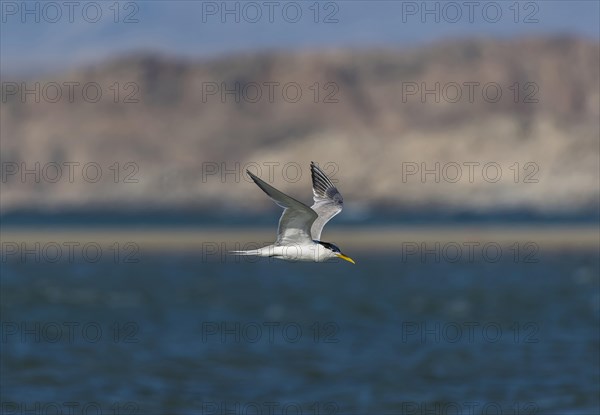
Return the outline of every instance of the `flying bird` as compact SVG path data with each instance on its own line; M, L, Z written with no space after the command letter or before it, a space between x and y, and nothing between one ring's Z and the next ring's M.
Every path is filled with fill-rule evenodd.
M320 241L322 231L327 222L341 211L343 207L343 199L339 191L327 176L315 163L311 161L311 174L313 186L313 196L314 204L310 207L274 188L247 170L247 173L260 188L278 205L284 209L279 222L277 240L272 244L259 249L242 251L231 251L235 254L277 258L285 260L323 262L333 258L340 258L355 264L354 260L343 253L334 243Z

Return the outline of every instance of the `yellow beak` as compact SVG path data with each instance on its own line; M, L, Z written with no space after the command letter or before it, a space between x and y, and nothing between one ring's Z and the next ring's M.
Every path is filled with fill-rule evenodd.
M351 258L344 255L340 253L340 254L337 255L338 257L343 259L347 261L353 263L351 264L355 264L355 261Z

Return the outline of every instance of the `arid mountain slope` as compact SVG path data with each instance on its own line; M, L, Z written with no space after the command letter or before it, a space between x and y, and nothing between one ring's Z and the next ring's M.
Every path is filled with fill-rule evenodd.
M308 164L312 159L324 165L339 181L350 211L379 207L413 209L436 207L476 211L523 208L543 212L578 211L598 207L600 60L598 43L570 38L531 38L508 40L450 41L410 50L338 50L234 56L213 61L191 62L146 55L119 59L39 81L3 80L1 117L2 213L22 209L70 208L143 209L150 207L201 208L208 206L265 208L270 202L238 173L248 166L279 187L308 199ZM62 169L62 176L56 180L56 162ZM39 172L22 175L24 168ZM422 177L422 169L434 171ZM102 176L95 182L99 165ZM297 165L303 169L297 179ZM96 103L97 90L103 94ZM222 177L223 170L234 171Z

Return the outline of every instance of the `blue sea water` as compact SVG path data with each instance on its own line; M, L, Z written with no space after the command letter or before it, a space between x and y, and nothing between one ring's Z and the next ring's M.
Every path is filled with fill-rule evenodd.
M1 389L2 413L74 413L137 414L515 414L595 414L600 412L599 260L596 251L541 251L537 263L516 262L508 256L495 263L463 260L455 263L431 258L401 261L395 256L353 252L357 265L341 262L320 264L238 259L206 260L194 252L142 252L136 264L105 257L96 262L62 260L55 263L3 259L1 283Z

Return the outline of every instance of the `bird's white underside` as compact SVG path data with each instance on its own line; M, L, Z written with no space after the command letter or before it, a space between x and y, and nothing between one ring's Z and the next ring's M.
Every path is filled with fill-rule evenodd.
M301 244L293 243L286 245L277 245L273 244L256 250L240 251L233 251L232 254L257 256L264 257L271 257L293 261L324 262L333 258L337 258L337 256L330 253L332 252L319 244L311 241L311 244Z

